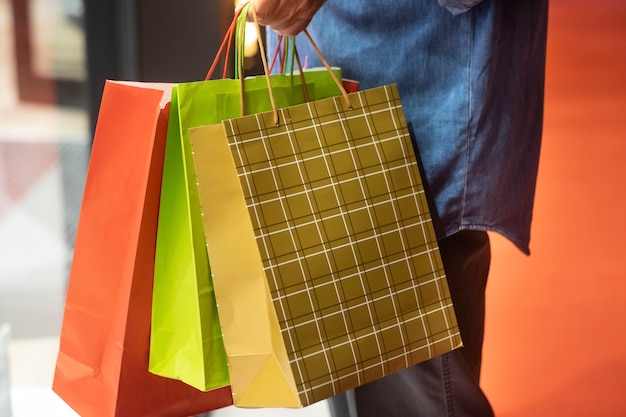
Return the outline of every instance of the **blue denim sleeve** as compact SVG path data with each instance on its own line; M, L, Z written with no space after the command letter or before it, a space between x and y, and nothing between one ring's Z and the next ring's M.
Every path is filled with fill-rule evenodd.
M327 0L310 23L308 30L330 64L340 68L344 77L360 81L361 90L392 83L397 85L429 193L438 237L442 238L463 230L489 230L498 232L513 242L525 253L529 253L530 228L541 139L547 15L547 0L500 2L514 12L520 10L526 14L513 13L514 22L521 29L503 38L506 43L493 43L494 36L500 36L498 31L511 29L495 21L495 0L394 0L394 7L389 7L389 0ZM299 56L307 59L310 68L322 65L306 39L299 36L297 41ZM268 33L268 50L273 51L277 36ZM496 68L491 66L494 55L507 58ZM508 62L519 63L512 68L507 67ZM499 85L498 89L490 89L489 85Z
M454 15L457 15L468 11L474 6L483 0L438 0L440 5L444 7Z

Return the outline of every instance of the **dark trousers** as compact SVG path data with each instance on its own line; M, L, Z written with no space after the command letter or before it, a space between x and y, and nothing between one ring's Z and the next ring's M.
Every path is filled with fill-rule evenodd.
M485 292L491 256L489 238L485 231L462 231L440 241L440 249L464 346L454 351L365 385L347 393L329 399L329 405L332 417L493 417L493 411L479 384L484 330Z

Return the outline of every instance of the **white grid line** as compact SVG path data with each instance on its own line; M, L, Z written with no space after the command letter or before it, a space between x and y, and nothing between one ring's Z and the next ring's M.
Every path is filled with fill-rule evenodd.
M269 163L276 190L280 197L281 190L276 179L275 167L273 169L273 162L266 145L265 141L263 141L263 145L266 152L267 159ZM313 311L314 317L317 317L311 297L309 288L309 284L307 280L304 280L305 287L307 288L307 293L311 310ZM269 269L274 279L274 288L281 288L275 275L276 270L275 268L264 268L267 274L268 269ZM280 203L284 218L287 219L289 218L285 209L284 198L280 198ZM289 234L291 238L294 250L298 247L295 240L293 230L289 229ZM283 314L290 308L287 302L284 303L279 300ZM300 375L300 379L304 379L304 373L306 369L303 370L298 363L296 363L297 369ZM306 276L303 264L299 260L299 265L303 276ZM259 131L261 131L261 140L263 140L263 136L266 132L259 123ZM291 131L287 131L293 152L293 141L291 137ZM290 334L289 339L293 348L295 348L293 338L295 337ZM267 260L270 265L273 263L273 258L268 255ZM303 392L308 402L309 398L308 392ZM319 334L320 333L319 324L315 323ZM265 242L266 249L271 242ZM283 322L287 322L286 316ZM284 113L281 115L284 120Z
M349 137L346 128L346 120L344 117L337 104L337 100L334 99L335 108L338 116L337 117L346 138ZM358 166L354 158L353 147L351 143L347 141L347 146L350 153L355 171L359 171L355 168ZM358 272L361 288L366 298L368 293L365 288L362 278L362 273ZM357 271L360 271L360 266L353 244L351 248L354 259L357 266ZM361 188L361 195L365 197L367 194L364 189L362 181L358 179L359 175L357 175L357 179ZM367 307L368 313L371 321L374 322L374 316L372 313L371 307L368 303ZM374 224L369 208L368 210L370 225L374 230ZM382 351L378 337L376 337L377 348L380 356ZM343 215L342 219L347 232L349 229L346 222L345 215ZM352 235L349 235L349 241L353 243ZM360 374L358 380L360 384L361 382ZM343 206L340 208L343 214ZM358 95L359 100L362 98ZM358 116L362 117L363 113ZM337 193L336 189L334 193ZM352 338L352 335L348 336ZM380 248L379 253L380 255Z
M336 183L328 163L328 158L331 155L326 152L319 135L318 126L317 121L313 114L310 103L307 103L307 107L312 123L312 129L313 129L320 148L322 152L322 155L331 184L333 188L334 195L340 210L340 215L342 219L346 233L348 233L349 229L345 221L344 211L339 203L340 199L335 186ZM350 339L351 336L347 324L347 317L345 309L343 307L342 303L339 303L344 323L344 328ZM350 347L355 363L358 362L356 352L354 351L354 347L351 343ZM321 241L324 242L322 234L318 224L316 227ZM336 279L331 279L335 288L336 293L339 294L337 286ZM355 255L353 249L353 254L355 263L359 263ZM334 382L333 384L333 392L337 391ZM330 261L328 254L326 252L325 257ZM313 206L310 205L311 212L314 212ZM332 368L329 367L329 373L332 374ZM320 335L320 340L324 340L321 334ZM358 376L360 384L360 376ZM311 190L313 193L315 190Z
M436 270L434 264L430 251L429 253L429 260L432 270ZM422 233L425 242L429 242L428 241L424 227L421 227ZM389 89L385 86L384 90L388 101L392 98L389 97ZM411 182L411 186L415 188L415 184L413 184L413 179L409 172L408 176ZM393 114L391 118L397 131L396 119L393 116ZM439 286L437 284L437 289L439 298L441 299L441 295L439 290ZM432 348L430 344L428 346L429 352L432 356ZM415 195L415 203L419 208L419 203ZM426 322L423 322L424 327L424 331L427 332L426 326ZM404 145L402 146L403 154L405 151ZM390 113L391 112L396 109L390 109ZM446 316L446 323L449 327ZM415 296L418 297L417 290ZM406 170L409 170L408 166Z
M414 286L393 292L379 297L373 298L369 301L363 302L358 304L352 305L350 309L354 309L365 306L371 301L372 302L382 301L400 294L414 291ZM282 329L284 331L294 330L299 327L314 323L318 318L301 322L296 325L288 325ZM403 314L407 316L418 311L419 316L415 318L422 318L433 312L441 310L442 309L435 309L428 313L419 312L419 309ZM382 331L394 328L401 328L403 324L409 322L414 319L409 319L391 326L388 326L379 330ZM342 311L336 311L336 312L325 314L323 318L329 318L342 313ZM433 279L427 283L432 283L437 281L437 279ZM291 293L289 295L296 295L302 291ZM350 341L340 344L335 346L340 346L344 344L350 343ZM376 327L375 321L370 327ZM329 285L332 283L327 283L325 285ZM421 286L425 284L425 283L418 285ZM338 303L337 307L341 307ZM333 306L326 308L329 309ZM427 305L421 307L427 307ZM361 328L356 330L362 330Z
M286 133L283 131L276 133L272 133L266 132L264 137L270 139L276 137L281 137ZM312 129L310 124L306 126L298 128L290 128L290 132L296 133ZM322 126L331 125L335 124L338 120L334 119L326 122L317 122L315 126ZM340 116L346 121L362 118L364 116L360 114L355 116ZM382 113L388 113L390 108L384 108L384 109L373 111L367 113L371 115ZM238 143L244 144L249 141L254 141L258 138L252 138L254 139L238 140ZM391 107L391 109L398 110L402 109L400 105L396 105ZM289 109L278 109L282 116L284 116L284 111ZM397 136L400 137L404 136L404 134ZM246 132L239 132L242 133L248 133ZM402 130L396 130L400 132Z
M343 377L356 375L360 382L360 374L367 370L373 369L377 367L381 367L384 375L386 376L385 365L391 361L401 358L406 362L410 359L410 354L421 350L428 349L428 357L432 356L432 347L436 344L447 340L452 348L454 345L454 337L456 336L448 331L448 336L434 339L436 335L431 335L432 341L412 349L409 346L403 345L404 353L389 357L387 353L383 354L379 351L379 360L368 366L361 366L360 361L353 365L355 371L348 374L344 374ZM392 326L388 326L374 331L344 342L335 344L331 347L324 343L322 349L325 354L335 348L341 347L349 344L351 348L354 342L395 329L401 329L405 326L401 323ZM417 316L404 320L403 323L410 323L418 320L422 323L428 320L428 316L434 313L441 312L444 316L446 310L452 307L452 303L447 303L438 308L426 313L421 313ZM312 353L295 358L292 362L303 362L318 355L321 351L317 351ZM333 392L337 393L334 389L334 384L335 380L331 379L328 383L319 385L318 387L327 385L333 383ZM286 328L281 332L285 333L296 328L292 327ZM312 390L316 387L313 386L307 390L305 387L304 391ZM305 381L301 384L305 386L310 382ZM344 370L345 368L344 368L335 371Z
M377 156L382 166L383 159L381 156L380 145L377 141L374 141L374 148L376 151ZM370 135L375 138L375 134L370 123L369 117L365 116ZM392 187L389 186L387 175L384 172L383 177L385 181L386 188L388 193L391 194ZM391 204L393 211L396 224L400 223L396 209L394 204ZM385 277L388 287L391 288L391 281L386 269L385 270ZM399 316L395 302L392 302L396 317ZM407 344L404 338L404 334L400 332L403 347ZM401 232L400 234L403 248L406 252L406 246ZM407 265L412 281L414 278L412 275L410 266L407 261ZM361 103L361 108L363 108L361 96L359 94L359 99ZM382 252L379 245L379 253L382 258ZM394 120L394 127L396 128L396 132L399 133L396 125ZM397 317L397 324L400 325L400 321ZM401 139L399 134L395 136ZM389 99L387 95L387 103ZM393 120L393 115L390 116ZM408 366L408 361L405 365ZM387 92L386 87L385 90Z
M362 243L371 240L379 241L378 238L398 232L406 228L414 226L419 226L425 223L424 221L419 221L404 226L388 230L384 232L380 233L372 231L374 234L361 239L358 239L350 243L346 243L334 246L330 249L326 249L315 252L311 252L307 253L307 256L312 256L326 254L335 250L351 246L355 243ZM296 251L284 254L287 255L294 255L297 257L285 262L273 263L273 267L282 266L286 265L295 260L300 261L307 259L305 257L300 255L298 249ZM286 230L294 230L298 228L293 226L289 226L285 229L283 229L274 233L267 233L263 234L259 233L258 238L266 238L276 233L279 233ZM412 255L409 259L412 259L426 253L430 254L436 250L426 243L427 250ZM389 265L406 261L403 259L386 263ZM272 268L269 266L264 267L264 269ZM315 222L309 222L305 224L310 224ZM340 215L336 215L332 217L337 217ZM320 246L326 246L324 243ZM381 259L384 258L381 253ZM412 277L413 281L416 277Z
M396 294L405 291L423 287L429 284L437 282L444 276L440 276L440 275L428 280L418 283L413 280L414 284L404 290L394 290ZM383 269L392 265L404 262L403 258L398 260L393 261L363 270L364 275L365 274L373 272L379 269ZM306 290L300 290L298 291L292 291L287 294L289 295L275 295L275 299L285 299L294 295L298 295L304 292ZM341 277L340 280L346 280L350 278L354 278L362 273L356 273L346 275ZM429 249L413 257L434 251L433 249ZM318 285L321 287L335 282L335 280ZM298 255L300 260L305 258ZM378 299L372 299L372 301L376 301ZM395 288L391 286L387 288ZM357 305L353 307L359 307Z
M444 312L448 308L452 307L452 303L447 303L445 304L440 304L440 307L432 310L427 313L421 312L414 317L406 319L403 323L410 323L418 320L422 321L427 320L428 316L434 313ZM332 347L341 347L353 343L353 341L363 340L372 335L372 333L368 333L361 336L358 336L341 343L335 344ZM384 327L382 327L372 332L374 333L383 333L383 332L403 327L402 323ZM299 359L295 359L301 361L316 356L320 351L318 351L305 355L301 355ZM295 329L301 325L283 328L282 332L286 332ZM435 340L432 343L440 342L439 341L451 339L451 336L446 336ZM403 355L397 355L396 358L406 356L413 351L405 351ZM325 317L331 317L339 313L333 313ZM329 346L323 350L332 350ZM353 365L359 369L359 364ZM434 338L434 334L429 337ZM306 324L305 322L300 325ZM328 343L324 343L325 346Z

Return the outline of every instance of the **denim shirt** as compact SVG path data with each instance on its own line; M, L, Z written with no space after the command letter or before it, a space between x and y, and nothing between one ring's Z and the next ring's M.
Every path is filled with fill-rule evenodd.
M393 83L397 85L422 168L438 237L443 238L464 229L495 231L509 239L524 253L529 254L530 231L542 130L547 0L529 0L517 8L531 7L531 13L508 13L514 20L498 25L493 0L476 1L430 0L328 0L310 23L308 30L330 65L340 67L344 77L360 81L362 89ZM299 55L310 67L322 65L306 39L301 34L297 41ZM268 31L268 50L272 51L276 41L274 33ZM497 33L512 26L522 29ZM531 14L534 21L522 21Z

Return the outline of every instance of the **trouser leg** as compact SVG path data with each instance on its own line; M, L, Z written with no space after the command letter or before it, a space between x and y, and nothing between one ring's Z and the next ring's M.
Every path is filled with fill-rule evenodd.
M464 347L381 379L329 400L331 414L336 417L493 417L493 412L489 403L479 385L484 327L485 291L490 261L490 247L487 232L463 231L440 241L440 249L463 341Z

